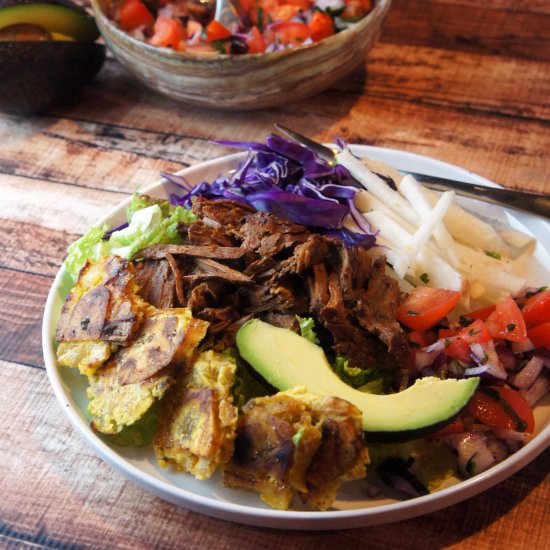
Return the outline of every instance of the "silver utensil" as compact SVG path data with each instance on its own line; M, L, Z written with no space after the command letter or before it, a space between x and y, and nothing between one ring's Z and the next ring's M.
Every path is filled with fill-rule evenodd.
M227 28L231 29L234 24L241 24L243 13L238 2L234 2L231 0L214 0L215 6L214 16L213 18L223 24Z
M496 188L475 184L404 170L399 171L405 174L410 174L429 188L440 191L453 190L459 195L498 205L532 213L550 219L550 196L546 195L508 189ZM295 142L305 146L314 151L320 158L333 165L337 163L335 151L276 122L275 127L288 138Z

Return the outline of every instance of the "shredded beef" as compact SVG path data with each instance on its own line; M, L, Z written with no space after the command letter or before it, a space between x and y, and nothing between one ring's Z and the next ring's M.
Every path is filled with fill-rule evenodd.
M163 259L159 260L148 260L141 262L135 262L135 279L139 289L139 295L146 301L158 309L165 309L174 307L175 301L175 278L167 260Z
M296 315L314 318L320 331L336 353L347 358L352 366L364 368L376 366L395 368L405 363L409 352L407 337L395 317L400 294L397 283L385 274L385 260L382 256L373 262L368 252L359 247L346 248L340 240L314 233L304 227L266 212L258 212L244 204L227 200L213 201L197 197L193 203L193 211L197 216L197 222L180 226L179 232L184 242L180 245L157 245L141 252L141 258L167 258L171 266L164 260L146 260L143 264L155 261L161 270L150 287L143 285L142 296L162 295L160 289L166 287L166 294L177 295L179 305L190 307L196 317L210 322L209 340L234 345L234 333L247 319L256 316L276 325L298 330ZM149 269L149 263L140 269ZM175 277L177 285L170 281Z

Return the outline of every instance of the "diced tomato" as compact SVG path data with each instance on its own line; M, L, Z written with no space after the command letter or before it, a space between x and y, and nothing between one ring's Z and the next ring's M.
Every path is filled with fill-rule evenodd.
M456 359L465 363L471 362L470 355L471 357L471 350L468 344L461 338L456 338L448 340L444 348L444 352L446 356L451 358Z
M473 323L461 330L459 336L463 340L468 344L479 343L485 343L491 340L491 334L485 323L481 319L476 319Z
M414 344L419 348L423 348L429 346L431 342L426 332L413 331L408 334L410 342Z
M317 42L334 34L335 32L334 24L332 18L325 12L318 10L316 10L313 14L311 19L308 24L309 29L312 40Z
M212 20L207 26L205 30L206 34L206 42L210 43L216 41L225 39L231 37L231 32L222 24L216 20Z
M269 15L270 15L273 21L290 21L294 17L300 12L300 7L289 4L282 4L273 9L269 11Z
M467 406L467 410L480 421L484 424L491 427L510 429L517 431L533 433L535 423L532 410L528 403L518 392L507 387L502 387L492 386L490 387L483 387L477 390L470 400Z
M447 329L440 329L438 332L438 338L440 339L453 337L458 335L460 331L459 330Z
M526 324L531 327L550 321L550 289L542 292L539 292L527 298L521 311Z
M267 42L260 32L257 26L252 26L245 40L248 47L248 53L252 54L257 53L261 53L265 51L267 46Z
M484 321L489 317L489 315L493 313L496 307L495 305L491 305L473 311L467 314L465 317L476 319L480 319Z
M397 312L397 316L398 320L413 330L423 331L432 327L448 315L457 304L461 296L460 292L442 289L427 287L416 287L398 307Z
M312 7L314 3L314 0L282 0L285 2L284 3L296 6L303 10L306 10Z
M431 437L442 437L448 435L464 433L465 429L464 423L461 417L457 417L456 419L445 426L430 436Z
M248 12L251 8L257 4L257 0L239 0L235 2L235 3L239 5L240 9L245 12Z
M275 37L284 45L299 46L310 36L309 30L306 24L294 21L287 22L279 23L272 26L275 33Z
M118 21L121 28L126 31L132 30L142 25L148 25L153 23L154 17L145 5L141 0L123 0L123 1L118 10Z
M366 15L372 9L372 5L370 0L346 0L344 9L341 15L342 18L349 21L355 21L360 19Z
M536 347L545 347L550 350L550 321L542 324L528 330L528 337L534 345Z
M490 333L493 338L500 338L521 343L527 339L527 332L525 322L520 309L511 297L508 297L497 305L494 312L487 318L485 322Z
M185 30L180 22L170 18L159 16L155 22L153 29L154 33L150 40L149 39L150 44L161 47L166 47L178 50L180 49L180 42L186 39L186 35Z

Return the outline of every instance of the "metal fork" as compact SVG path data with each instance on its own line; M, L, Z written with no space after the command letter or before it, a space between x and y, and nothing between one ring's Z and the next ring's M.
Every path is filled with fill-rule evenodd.
M429 188L440 191L453 190L458 194L467 197L498 205L532 213L550 219L550 195L546 195L508 189L496 188L475 184L404 170L399 171L405 174L410 174ZM274 125L280 132L293 141L307 147L312 150L321 158L332 165L337 164L335 151L276 122Z

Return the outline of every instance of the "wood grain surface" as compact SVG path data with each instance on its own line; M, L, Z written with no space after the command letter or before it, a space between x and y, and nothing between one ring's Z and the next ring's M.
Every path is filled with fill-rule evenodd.
M550 193L550 4L544 0L456 0L394 0L384 32L363 67L330 89L306 101L277 108L244 113L197 109L162 97L141 86L111 58L79 99L31 119L0 114L0 464L0 548L80 548L307 549L358 548L381 549L550 549L550 449L518 473L485 493L459 504L419 518L369 528L323 532L287 532L232 524L200 515L160 500L119 475L90 451L70 425L53 394L45 372L40 339L41 323L46 297L69 244L109 210L134 191L157 180L160 171L173 171L228 152L210 139L262 140L277 121L324 141L340 135L351 142L391 147L423 154L457 164L506 186Z

